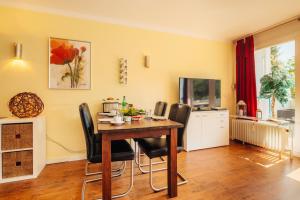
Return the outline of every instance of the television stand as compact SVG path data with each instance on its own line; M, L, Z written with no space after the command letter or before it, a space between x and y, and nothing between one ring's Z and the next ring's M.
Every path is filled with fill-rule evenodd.
M203 111L195 111L191 112L189 120L185 131L184 138L184 149L187 151L223 146L229 145L229 110L211 110Z

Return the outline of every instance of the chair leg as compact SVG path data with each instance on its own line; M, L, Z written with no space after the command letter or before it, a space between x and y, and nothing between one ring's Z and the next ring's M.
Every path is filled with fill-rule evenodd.
M126 161L122 162L122 164L121 168L111 170L113 171L111 172L118 172L114 174L113 173L112 177L116 177L120 176L125 172L126 166L126 162L124 162Z
M123 197L129 194L129 193L132 189L133 185L134 173L134 162L132 159L131 164L131 172L130 183L129 187L127 191L121 194L115 195L112 196L112 199ZM102 199L97 199L100 200Z
M86 184L89 183L99 181L103 178L101 176L100 178L92 179L89 180L85 179L82 186L81 197L82 200L86 199L85 198L85 196Z
M141 172L145 174L150 172L149 170L145 170L141 167L150 166L150 164L146 164L142 165L140 159L142 158L139 156L140 154L140 149L139 147L137 153L138 151L138 167ZM161 168L153 170L153 172L162 171L168 169L164 167L162 168ZM162 164L166 162L167 161L162 161L158 162L152 163L152 165Z
M132 159L131 164L131 170L130 185L127 191L121 194L116 195L112 196L113 200L115 198L119 198L127 195L131 190L133 186L133 181L134 169L133 162L134 162ZM102 179L102 177L98 178L92 179L85 179L83 183L82 190L81 199L84 200L85 198L85 192L87 183L93 183L91 182L101 181ZM112 177L116 177L121 175L119 174L115 175L112 175ZM102 200L100 197L98 200ZM124 160L125 165L126 167L126 163ZM125 167L124 168L125 170Z
M90 172L88 171L88 167L91 163L92 164L94 163L86 162L85 169L85 174L86 176L90 176L102 174L102 171L96 172ZM123 173L126 167L126 162L123 161L120 167L116 169L112 169L112 172L118 172L118 175L120 172L120 175Z
M137 144L137 143L136 141L134 146L135 150L134 148L135 156L135 161L136 165L139 165L138 157L139 155L138 156L139 153L137 149L138 149Z
M153 172L154 172L156 171L152 170L152 159L149 159L149 172L150 170L149 176L149 180L151 189L155 192L160 192L158 191L166 190L168 187L167 186L158 188L154 186L153 181ZM180 185L186 184L188 182L181 174L177 172L177 176L182 180L176 184L179 186Z
M135 153L136 151L135 161L136 165L139 165L139 157L144 156L146 155L143 153L139 153L140 150L137 144L137 142L135 142ZM153 165L157 164L161 164L166 163L166 162L163 157L159 157L161 161L156 162L152 163ZM141 164L141 167L145 167L150 165L149 164Z
M139 143L135 142L135 153L136 157L135 155L135 161L136 165L139 165L139 162L138 157L141 156L145 156L145 154L143 153L139 153L138 150L139 149L138 144Z

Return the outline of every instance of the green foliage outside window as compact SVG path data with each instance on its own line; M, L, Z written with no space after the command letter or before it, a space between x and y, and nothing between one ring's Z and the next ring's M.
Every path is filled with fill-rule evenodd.
M271 73L265 75L260 79L261 85L260 94L260 98L269 99L271 99L272 103L271 102L272 112L272 117L275 118L277 117L275 109L276 100L278 100L282 105L286 104L289 100L289 99L293 97L293 91L295 90L294 81L294 65L292 61L288 62L289 67L284 66L282 62L278 59L279 53L279 47L275 46L271 48Z

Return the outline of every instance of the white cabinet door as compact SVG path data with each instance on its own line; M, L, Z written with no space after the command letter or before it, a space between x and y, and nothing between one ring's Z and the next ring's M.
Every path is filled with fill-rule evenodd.
M216 122L217 114L213 112L210 113L203 113L202 116L202 144L202 148L206 148L215 147L216 145L216 141L218 140L219 130L219 123L217 120Z
M202 119L201 114L198 112L192 112L190 116L187 128L185 133L187 138L186 141L187 141L186 148L187 151L195 150L201 148L202 138L202 122L201 124Z
M229 114L226 112L221 112L223 113L219 113L218 119L216 121L220 122L219 123L219 127L218 134L216 142L216 145L219 146L229 145Z
M229 144L229 115L228 111L202 111L200 112L192 112L189 119L186 130L185 134L184 139L185 150L188 151L215 147L227 145Z
M207 112L202 114L202 148L208 148L221 146L228 145L229 143L229 115L228 111L220 111L216 112Z

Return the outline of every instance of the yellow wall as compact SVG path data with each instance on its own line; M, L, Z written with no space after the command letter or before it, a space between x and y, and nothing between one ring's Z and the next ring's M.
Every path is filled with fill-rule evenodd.
M156 101L164 100L170 103L176 102L178 98L178 76L222 79L222 106L232 108L234 94L232 88L233 71L232 60L232 43L203 40L159 32L143 30L79 19L15 9L0 7L0 93L0 115L10 115L6 104L12 96L20 92L29 91L36 93L42 98L45 104L45 109L43 113L47 118L47 134L67 147L74 150L81 150L85 149L84 139L78 113L78 105L83 102L89 103L92 112L96 113L100 108L100 100L109 96L116 97L126 96L128 101L137 106L148 109L153 108ZM76 91L68 90L54 90L48 89L48 40L49 36L88 41L92 42L92 89ZM47 142L47 160L61 159L79 155L69 153L51 142ZM118 83L118 60L121 56L127 58L129 63L128 76L128 85L124 86ZM24 65L14 64L9 60L13 57L12 44L17 41L23 43L23 57L26 63ZM143 68L143 54L151 55L151 68Z

